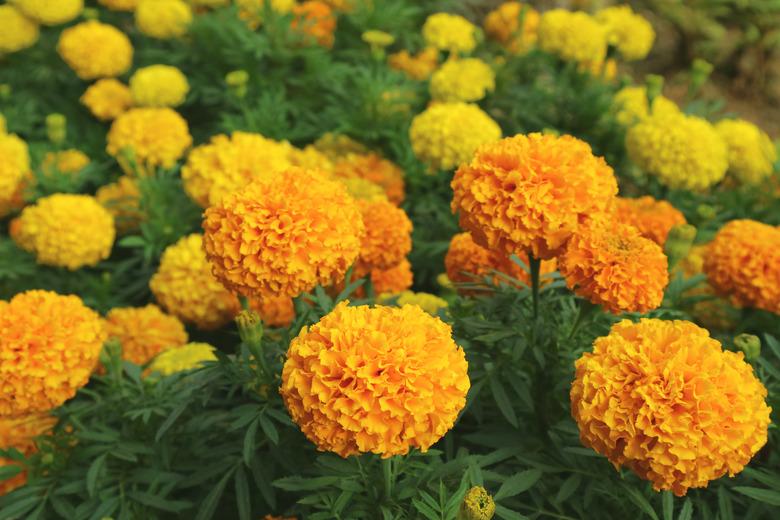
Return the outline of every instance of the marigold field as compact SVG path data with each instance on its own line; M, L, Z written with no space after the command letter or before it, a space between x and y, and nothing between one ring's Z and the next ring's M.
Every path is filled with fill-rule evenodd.
M696 1L682 12L654 1L508 2L469 0L0 0L0 520L35 519L102 520L208 519L275 520L774 519L780 512L780 166L773 130L711 92L737 69L704 61L716 20L751 28L740 45L771 59L773 2ZM669 26L700 24L705 39L688 46L676 78L651 64L669 54Z

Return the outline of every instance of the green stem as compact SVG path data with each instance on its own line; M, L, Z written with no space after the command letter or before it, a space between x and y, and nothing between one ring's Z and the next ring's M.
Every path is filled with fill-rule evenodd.
M571 330L566 337L567 340L572 339L583 323L585 323L598 307L589 301L584 299L579 302L577 315Z
M392 458L382 459L382 468L384 484L384 492L386 500L390 501L392 496L394 480L393 467L393 463Z
M533 315L535 321L538 316L540 280L540 270L541 260L538 259L529 254L529 264L531 280Z

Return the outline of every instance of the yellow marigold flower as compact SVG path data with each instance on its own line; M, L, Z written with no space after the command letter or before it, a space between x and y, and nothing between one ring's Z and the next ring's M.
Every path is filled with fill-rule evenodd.
M25 208L16 222L12 236L18 246L36 255L37 263L75 270L85 266L93 266L109 257L115 238L115 230L113 217L94 197L86 195L64 194L54 194L38 200L36 204Z
M286 327L290 325L295 318L295 311L293 299L288 296L265 295L260 298L250 300L250 307L257 312L265 325L273 327Z
M435 101L450 102L474 102L483 99L487 94L495 89L495 74L488 64L478 58L468 58L464 59L450 59L432 75L429 88L431 96Z
M219 328L228 323L240 309L238 298L219 283L212 273L203 248L202 235L192 234L182 238L164 251L157 271L150 280L150 288L158 303L167 311L185 322L195 324L199 329L209 330Z
M371 270L370 279L375 293L380 294L384 293L397 294L412 287L413 281L413 274L408 259L404 259L397 265L386 270L377 269Z
M187 31L193 17L191 7L182 0L140 0L135 10L135 22L140 32L153 38L162 39L169 39L183 36Z
M409 290L405 290L398 294L384 293L379 296L378 301L381 303L386 303L390 300L395 299L397 306L401 307L405 305L416 305L421 308L426 312L433 315L437 315L439 311L448 307L447 301L433 294L422 292L414 292Z
M571 412L579 427L581 442L608 458L616 468L626 466L642 478L651 481L655 490L670 490L681 497L691 488L706 487L710 480L739 473L757 451L766 443L770 409L765 402L767 391L744 360L744 354L722 350L719 341L709 337L708 332L689 322L642 319L638 324L626 320L614 325L609 335L596 339L593 352L584 354L576 363L576 374L571 391Z
M366 274L373 269L388 269L402 261L411 250L412 246L411 234L412 230L412 223L403 209L397 207L388 201L382 201L372 202L358 199L357 204L360 211L365 228L365 233L361 240L360 251L356 269L359 276Z
M106 316L106 328L109 338L117 340L121 345L123 359L139 365L145 364L162 351L187 344L188 336L179 318L163 313L157 305L150 304L142 307L113 308Z
M90 160L88 156L81 151L76 149L68 149L55 152L47 152L44 157L41 165L41 169L44 175L69 174L77 174L83 169L90 164Z
M643 17L637 14L627 5L607 7L597 12L595 16L596 20L606 28L608 43L616 48L625 61L632 61L644 59L649 53L652 48L655 38L655 32L651 24Z
M486 34L503 45L509 51L516 54L522 54L529 50L536 42L540 16L538 12L529 5L514 1L509 1L501 4L486 16L483 24ZM521 16L522 18L522 28L520 28Z
M93 116L102 121L109 121L114 119L129 109L133 103L132 95L129 88L121 82L113 78L108 78L99 80L86 89L79 101L90 110Z
M675 226L688 223L683 214L668 202L664 200L657 200L650 196L644 196L634 199L618 197L615 201L615 217L617 221L636 227L643 236L663 246L666 242L670 230Z
M33 46L39 40L39 28L37 24L28 18L14 6L6 4L0 6L0 27L5 28L0 33L0 55L19 51Z
M18 294L9 301L0 301L0 357L3 361L0 365L0 416L16 416L47 411L60 405L75 395L76 391L86 384L97 362L102 346L106 339L106 333L99 315L84 305L79 297L73 296L64 296L48 291L33 290Z
M74 19L80 15L83 10L83 0L11 0L11 2L21 10L28 17L44 25L51 26L64 24Z
M27 145L24 141L14 134L6 134L0 134L0 205L3 202L9 203L14 197L20 185L24 179L30 172L30 162L29 153Z
M308 145L303 148L299 148L291 147L288 152L288 156L289 160L292 165L306 169L318 169L325 172L332 172L333 168L333 164L330 158L324 153L319 150L313 145ZM282 142L281 145L286 147L286 142Z
M320 45L324 47L332 47L334 42L334 34L337 23L336 17L328 4L324 2L316 0L308 0L293 6L292 11L294 17L291 23L292 29L312 38Z
M272 177L274 173L289 168L292 164L290 158L293 149L289 143L273 141L258 134L236 131L229 137L223 134L212 137L209 143L194 148L190 153L182 170L182 177L185 190L189 196L204 208L217 203L224 197L242 188L254 179L261 177Z
M427 45L443 51L448 51L452 53L470 53L476 46L478 28L463 16L447 13L434 13L427 17L422 28L422 34Z
M450 429L465 403L465 397L470 385L464 351L453 342L451 327L414 305L401 307L350 307L343 301L330 313L310 328L305 327L290 345L282 374L281 394L292 418L319 450L333 452L343 457L368 452L379 454L384 458L406 454L413 447L424 452Z
M772 174L777 157L777 148L766 133L754 124L742 119L724 119L715 125L716 130L726 143L728 148L729 172L741 183L745 184L758 185Z
M141 194L136 179L123 174L117 181L98 188L95 196L98 202L105 207L114 218L118 234L126 234L131 231L136 230L143 219L143 214L140 208L140 202Z
M708 248L704 263L704 269L710 283L719 294L730 297L737 305L760 308L780 315L780 228L750 220L736 220L728 223L718 232Z
M265 176L257 178L240 191L228 195L217 204L206 209L204 219L204 247L215 275L226 287L249 297L267 294L295 296L312 289L318 284L328 286L343 279L347 270L357 258L364 229L359 209L341 184L314 170L291 168L269 178Z
M172 168L193 142L186 120L171 108L134 108L117 117L112 124L107 136L107 152L115 157L127 174L149 174L157 167ZM132 157L132 162L128 161L127 154Z
M83 80L89 80L106 77L115 77L123 74L131 67L133 55L133 48L131 42L125 34L113 26L93 20L89 20L70 27L62 31L57 47L58 53L71 69Z
M330 132L324 134L314 142L313 147L334 162L344 158L351 154L361 155L370 153L365 146L346 135Z
M491 520L494 516L496 507L493 499L489 493L481 486L475 486L470 488L464 497L459 510L458 520Z
M616 112L616 119L623 125L628 127L650 115L646 86L629 86L622 89L616 93L613 99L613 106ZM675 103L662 95L658 95L654 100L653 105L653 113L663 116L680 114L680 110Z
M264 0L236 0L235 2L239 9L239 17L247 23L253 29L258 27L262 21L265 5ZM296 0L270 0L270 8L277 13L282 14L290 13L296 4Z
M437 103L430 106L423 112L413 118L409 132L412 148L417 158L426 163L434 170L450 170L469 160L480 145L497 141L501 138L501 129L493 119L475 104L457 103Z
M355 199L373 202L388 201L387 195L380 185L363 178L355 177L349 178L340 178L339 181L346 187L349 194Z
M722 180L728 168L728 150L727 145L708 121L694 116L653 114L629 129L626 138L626 148L631 159L641 168L647 172L658 177L660 182L672 189L703 190Z
M15 449L28 458L38 450L34 439L49 432L56 422L55 418L47 414L34 413L14 418L0 416L0 449L6 450ZM22 472L6 480L0 480L0 497L15 489L24 485L27 480L26 471ZM0 457L0 469L6 466L21 465L10 458Z
M607 33L604 27L591 16L584 12L578 11L574 12L561 9L553 9L542 14L539 24L538 33L539 44L542 50L556 55L565 61L574 62L585 68L600 67L606 58L607 48Z
M427 47L419 52L415 55L411 55L407 50L403 50L388 56L388 65L392 68L402 72L411 79L421 81L428 79L437 67L439 60L439 51L434 47Z
M194 342L185 344L185 345L167 349L159 354L153 359L148 368L148 373L158 373L165 376L184 371L191 370L201 367L205 362L212 361L217 361L214 347L207 343Z
M189 91L189 84L185 75L176 67L164 65L153 65L138 69L130 78L129 85L133 100L135 105L147 107L175 107L183 103Z
M98 3L106 7L111 10L116 11L124 11L131 12L135 10L138 4L139 0L98 0Z
M404 171L394 163L373 152L371 153L349 153L337 160L333 168L334 176L339 179L361 178L372 182L382 187L390 201L398 206L404 201L405 193Z
M478 244L505 255L528 250L535 258L549 259L557 255L571 234L576 232L584 218L603 212L609 207L617 193L617 184L612 170L602 158L594 156L588 143L570 136L556 136L534 133L527 135L519 135L479 147L470 163L461 165L451 183L454 193L452 209L460 213L461 227L470 231Z
M369 44L373 48L383 49L391 45L395 42L395 37L391 34L384 31L376 30L367 30L362 33L361 36L362 41Z

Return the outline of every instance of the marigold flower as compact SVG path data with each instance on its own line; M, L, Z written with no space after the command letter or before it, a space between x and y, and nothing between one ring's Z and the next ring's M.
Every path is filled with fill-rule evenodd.
M448 51L452 53L469 53L475 48L477 43L476 39L478 28L463 16L447 13L434 13L427 17L422 28L422 34L427 45L443 51Z
M189 84L186 77L178 68L165 65L153 65L138 69L130 78L129 85L135 106L154 107L176 107L183 103L189 91Z
M437 67L439 60L439 51L434 47L428 47L419 51L416 55L412 55L406 50L404 50L388 55L388 64L391 68L402 72L411 79L421 81L428 79Z
M694 116L680 115L665 115L654 113L629 129L626 138L626 148L631 159L641 168L647 172L658 177L660 182L673 189L703 190L723 179L728 168L728 150L727 145L708 121Z
M90 110L93 116L102 121L109 121L114 119L129 109L133 103L132 95L129 88L121 82L113 78L108 78L99 80L86 89L79 101Z
M494 515L496 507L494 500L488 492L481 486L474 486L468 490L464 497L460 507L458 518L460 520L491 520Z
M349 194L356 200L362 200L374 202L381 201L388 201L387 195L381 186L366 179L355 177L350 178L340 178L338 179L346 188Z
M509 51L516 54L522 54L528 51L537 41L537 32L540 19L539 13L529 5L515 1L507 1L500 5L486 16L483 24L485 32L489 37L499 42ZM519 27L522 17L522 28Z
M135 10L135 22L140 32L153 38L162 39L178 38L186 34L193 17L191 7L182 0L140 0Z
M44 175L50 176L58 174L69 174L73 175L77 174L83 169L90 164L90 160L88 156L81 151L76 149L68 149L59 151L46 153L41 164L41 169Z
M144 216L140 208L141 193L136 179L123 174L117 181L98 188L95 196L98 202L105 207L114 218L116 229L119 234L124 234L137 229Z
M777 160L777 148L766 133L754 124L742 119L724 119L715 125L717 132L726 143L728 148L729 171L740 183L754 185L758 185L774 172L774 164Z
M215 348L209 344L200 342L192 342L184 345L166 349L154 357L148 368L148 373L158 373L165 376L184 371L191 370L201 367L205 362L218 360L215 354Z
M14 417L37 412L45 412L60 405L75 395L76 391L86 384L97 362L106 334L100 316L84 305L79 297L73 296L64 296L48 291L33 290L18 294L9 301L0 301L0 357L3 361L0 365L0 416Z
M571 412L579 427L581 443L608 457L615 467L626 466L642 478L651 481L655 490L670 490L681 497L691 488L706 487L709 481L727 474L732 476L741 471L755 453L766 443L770 409L765 402L767 391L744 360L744 354L722 350L719 341L709 337L708 332L689 322L642 319L638 324L626 320L614 325L609 335L596 339L593 352L584 354L576 363L576 374L571 391Z
M47 0L11 0L11 2L27 16L32 19L44 25L51 26L64 24L74 19L80 15L83 10L83 0L59 0L55 1Z
M204 224L204 247L215 275L226 287L249 297L267 294L294 296L312 289L318 284L328 286L344 278L346 271L357 258L364 229L359 209L341 184L326 178L325 174L312 170L292 168L278 172L272 179L264 176L257 178L240 191L227 196L219 203L205 210Z
M188 336L181 321L174 316L166 314L156 305L150 304L143 307L135 307L115 308L109 311L106 317L106 328L109 338L119 341L122 347L122 358L135 364L142 365L148 362L159 353L165 350L181 346L187 343Z
M346 135L332 132L327 132L315 141L313 147L334 162L344 158L351 154L361 155L369 153L369 150L362 144Z
M709 281L719 294L730 297L737 305L760 308L780 315L780 228L750 220L735 220L728 223L720 229L709 246L704 261L704 269Z
M437 101L450 102L474 102L483 99L487 94L495 89L495 74L488 64L478 58L468 58L464 59L450 59L432 75L430 83L430 93L432 98Z
M613 99L613 106L616 112L616 117L619 123L628 127L649 116L650 112L646 87L642 86L629 86L622 89L616 93ZM654 99L652 112L662 116L675 115L681 112L675 103L662 95L659 95Z
M465 403L465 396L470 386L465 355L453 340L450 326L414 305L401 307L350 307L344 301L311 328L304 328L288 349L280 390L291 417L319 450L335 452L343 457L366 452L376 453L384 458L406 454L413 446L424 452L450 429Z
M75 270L85 266L93 266L109 257L115 238L115 230L113 217L94 197L86 195L64 194L55 194L39 199L35 205L26 207L15 222L11 234L13 239L19 247L35 255L38 263Z
M386 303L394 298L397 307L402 307L406 305L416 305L428 313L433 315L437 315L439 311L448 307L447 301L433 294L422 292L414 292L409 290L405 290L397 294L387 293L380 294L378 300L381 303Z
M193 142L186 120L171 108L134 108L117 117L112 124L108 134L106 151L116 158L125 173L145 175L151 173L156 167L171 168ZM132 162L128 162L127 153L132 157Z
M606 28L608 43L616 48L625 61L634 61L644 59L649 53L652 48L655 38L655 32L651 24L643 17L637 14L627 5L609 7L596 12L595 19Z
M534 133L527 135L519 135L479 147L470 163L461 165L451 183L454 193L452 209L460 212L461 227L470 231L477 243L506 256L519 251L529 251L535 258L549 259L557 255L572 233L576 232L584 218L604 212L612 202L617 192L617 184L612 170L602 158L594 156L588 143L570 136L559 137Z
M331 8L327 3L316 0L308 0L293 6L292 11L294 17L291 23L292 29L312 38L321 46L326 47L332 47L334 42L334 34L337 23L336 17Z
M0 449L7 450L16 449L27 458L38 450L34 438L45 434L56 424L56 419L48 414L33 413L14 418L0 416ZM8 479L0 480L0 497L15 489L24 485L27 480L26 471L22 472ZM0 468L13 465L21 465L10 458L0 457Z
M607 30L591 16L584 12L578 11L574 12L561 9L553 9L542 14L539 24L538 33L539 44L542 50L556 55L565 61L574 62L587 69L601 66L606 57L607 49Z
M262 21L263 13L265 8L265 4L264 0L236 0L235 2L239 9L239 17L247 23L253 29L258 27ZM270 0L270 8L277 13L282 14L290 13L296 4L296 0Z
M22 12L12 5L6 4L0 6L0 27L5 28L0 34L0 55L10 53L17 52L32 46L39 40L39 29L38 24L26 17Z
M402 261L411 250L412 246L411 234L412 230L412 223L403 209L397 207L388 201L378 201L374 202L359 200L357 204L360 211L365 228L365 232L361 240L360 251L356 269L359 276L369 272L373 269L388 269Z
M410 288L413 284L413 274L411 269L411 265L408 259L404 259L397 265L388 269L375 269L370 272L370 279L375 293L380 294L384 293L393 294L397 294Z
M339 179L361 178L372 182L382 187L390 201L398 206L404 201L405 193L404 171L394 163L373 152L371 153L349 153L339 158L333 166L334 176Z
M0 206L4 202L7 204L12 201L25 177L29 175L30 171L30 162L29 153L27 145L24 141L14 134L10 134L0 133Z
M426 163L435 170L450 170L469 160L480 145L497 141L501 138L501 129L493 119L475 104L457 103L439 103L431 105L423 112L413 118L409 132L412 148L417 158Z
M325 154L319 150L313 145L308 145L303 148L290 147L288 154L289 161L292 165L306 169L318 169L324 172L332 172L333 168L333 164L330 158ZM279 144L286 147L287 143L284 141Z
M257 312L265 325L273 327L286 327L290 325L295 318L295 311L293 299L288 296L284 296L265 295L257 299L249 300L250 308Z
M131 12L135 10L139 1L140 0L98 0L99 4L104 6L111 10L116 11L124 11Z
M57 47L58 53L71 69L83 80L91 80L106 77L115 77L123 74L131 67L133 55L133 47L128 37L114 26L102 23L95 20L90 20L70 27L62 31Z
M650 196L644 196L637 198L629 198L617 197L615 201L615 219L619 222L631 225L638 229L643 236L662 246L665 244L670 231L675 226L688 223L683 214L668 202L664 200L657 200Z

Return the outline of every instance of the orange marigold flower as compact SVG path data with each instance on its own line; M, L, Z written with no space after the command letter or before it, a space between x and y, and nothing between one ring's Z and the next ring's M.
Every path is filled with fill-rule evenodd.
M402 307L366 306L350 307L344 301L311 328L304 328L288 349L280 390L291 417L319 450L335 452L343 457L366 452L376 453L384 458L408 453L410 448L418 448L424 452L451 428L465 403L465 397L470 385L464 351L453 342L451 327L414 304Z
M451 183L454 193L452 209L460 212L461 227L471 232L476 242L484 247L507 255L521 251L530 251L535 258L549 259L557 255L585 217L605 212L617 193L617 184L612 170L602 158L594 156L588 143L570 136L559 137L533 133L528 135L519 135L481 146L470 163L461 165Z
M569 241L559 260L559 268L568 285L575 293L616 314L626 311L643 313L660 306L669 280L667 258L659 245L644 237L632 226L612 221L602 221L583 226Z
M404 259L397 265L386 270L376 269L372 270L370 274L371 281L375 294L383 294L381 293L396 294L413 287L413 274L411 269L411 265L408 259Z
M780 314L780 228L750 220L736 220L728 223L718 232L708 248L704 263L704 270L710 283L719 294L730 297L737 305L757 308Z
M358 200L357 203L360 210L365 227L365 233L362 238L357 268L358 274L367 273L373 269L387 269L396 265L405 258L412 248L412 223L404 210L387 201L376 201Z
M16 418L0 416L0 449L5 450L16 449L27 457L38 451L35 442L35 437L46 434L56 423L56 419L50 415L34 413ZM0 496L4 495L26 483L27 478L26 471L22 472L8 479L0 480ZM0 457L0 469L6 466L21 465L10 458Z
M148 362L158 354L167 349L181 346L187 343L188 337L183 325L178 318L166 314L155 305L151 304L144 307L113 308L106 316L106 328L110 339L118 340L122 347L122 358L135 364L142 365Z
M657 491L670 490L680 497L690 488L706 487L710 480L739 473L757 451L766 443L770 409L765 402L767 391L744 360L744 354L722 350L719 342L709 336L707 331L689 322L642 319L638 324L625 320L614 325L609 335L596 339L593 352L584 354L576 363L576 374L571 391L571 412L579 427L581 443L608 457L615 467L626 466L642 478L649 480Z
M388 64L391 68L402 72L411 79L419 81L427 80L438 67L439 59L439 51L434 47L426 47L415 55L411 55L407 50L403 50L388 56Z
M375 153L348 153L338 159L333 168L334 176L338 178L362 178L370 181L382 187L390 201L397 205L403 202L405 194L404 172L397 165Z
M337 23L336 17L328 4L322 1L314 0L308 0L294 6L292 10L294 17L291 24L292 29L313 38L320 46L327 47L332 47L334 42L334 34Z
M0 416L18 416L36 412L47 411L60 405L75 395L76 391L86 384L97 362L106 334L99 315L84 305L79 297L73 296L64 296L48 291L34 290L18 294L9 301L0 301L0 386Z
M615 217L617 221L631 225L637 228L643 236L663 246L671 229L677 225L688 223L683 214L668 202L664 200L657 200L650 196L644 196L637 198L628 198L618 197L615 201Z
M204 247L215 275L226 287L249 297L271 294L294 297L313 288L318 284L326 286L343 279L347 270L357 258L364 228L358 207L342 185L318 171L290 168L270 178L260 177L241 190L226 197L218 204L207 209L204 218Z
M500 43L508 50L513 53L520 54L527 52L536 42L540 16L538 12L529 5L514 1L507 1L500 5L486 16L483 25L487 35ZM522 15L522 28L519 26Z
M290 325L295 318L295 311L293 299L288 296L278 296L268 295L260 298L250 300L250 307L257 312L265 325L273 327L286 327Z

